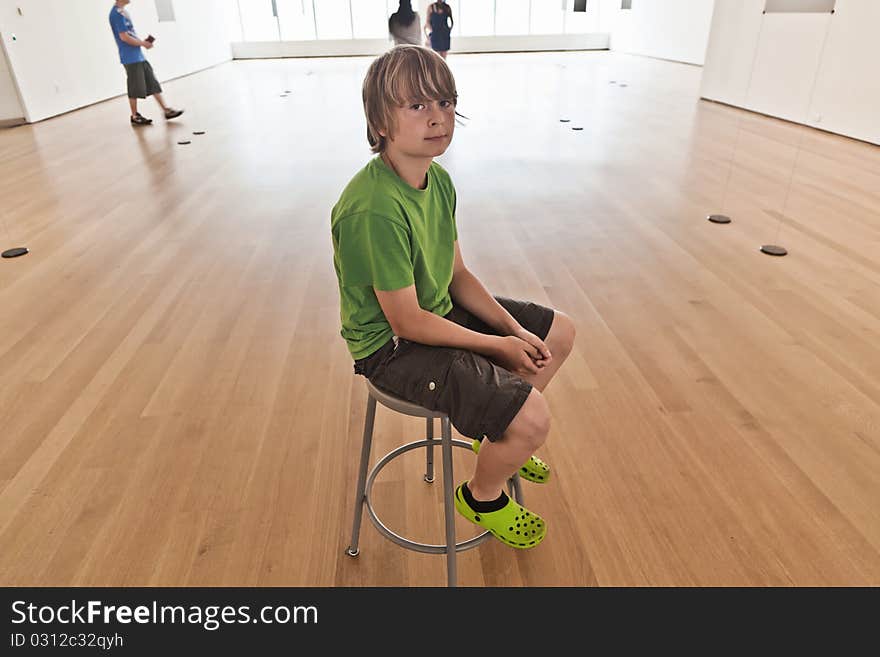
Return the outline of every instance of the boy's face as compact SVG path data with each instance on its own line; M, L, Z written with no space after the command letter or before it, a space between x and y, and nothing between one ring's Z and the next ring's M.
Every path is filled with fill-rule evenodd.
M453 136L455 125L455 105L452 99L413 101L401 107L394 108L395 127L387 143L387 150L418 158L432 158L443 154L450 144Z

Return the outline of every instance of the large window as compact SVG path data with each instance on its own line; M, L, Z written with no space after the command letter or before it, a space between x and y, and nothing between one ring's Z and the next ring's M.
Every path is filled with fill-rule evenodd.
M531 0L504 0L506 1L496 3L495 12L495 35L528 35L530 31L530 8Z
M275 13L275 6L271 0L239 0L238 4L240 20L242 24L243 40L248 41L278 41L280 37L278 23Z
M457 13L453 4L449 5L453 10L453 18L459 29L458 33L462 36L490 36L494 34L495 0L462 0L457 3L458 7Z
M380 39L388 37L387 26L388 17L397 9L398 0L237 0L243 41L297 41L321 39ZM499 35L579 34L597 31L600 0L587 0L585 12L575 10L575 0L447 0L454 17L453 36L481 37ZM414 9L421 4L417 0L413 0ZM419 16L423 23L426 16Z
M351 0L351 17L354 31L353 38L388 38L388 17L397 10L399 3L395 0ZM414 5L418 6L417 1Z
M318 39L352 39L352 28L350 0L316 0L314 4L315 12L315 22Z
M280 30L281 40L286 41L295 41L314 40L316 36L312 0L276 0ZM251 0L243 0L243 4Z
M588 0L586 7L586 11L572 11L573 0L569 0L569 5L568 9L565 13L565 34L582 34L595 32L599 31L599 17L598 12L599 0Z
M563 7L568 3L563 0L532 0L531 7L530 34L561 34L565 32L565 27L566 11Z

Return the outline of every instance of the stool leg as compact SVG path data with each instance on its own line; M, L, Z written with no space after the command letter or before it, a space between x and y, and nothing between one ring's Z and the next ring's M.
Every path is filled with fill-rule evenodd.
M447 582L449 587L455 587L457 579L456 560L456 548L454 507L453 502L455 491L453 479L453 464L451 426L448 416L441 419L444 493L447 563Z
M357 556L359 552L358 546L360 529L365 498L365 491L366 481L376 409L376 399L369 394L365 420L361 457L355 501L352 539L347 552L350 556Z
M426 473L424 478L426 482L433 483L434 479L434 464L433 459L434 453L434 449L433 445L428 445L426 448L427 459L426 464ZM429 440L433 440L434 435L434 425L433 418L426 418L426 438Z
M513 493L514 493L516 502L520 505L524 505L524 498L522 492L521 484L521 480L517 473L514 473L509 481L511 485Z

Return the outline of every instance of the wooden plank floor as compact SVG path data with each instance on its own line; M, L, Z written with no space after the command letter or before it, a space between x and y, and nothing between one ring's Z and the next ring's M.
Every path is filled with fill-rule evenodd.
M471 119L441 161L458 185L458 227L465 260L493 291L564 308L580 331L571 358L547 392L555 423L541 454L556 470L548 486L526 485L528 504L549 520L549 538L534 551L516 552L494 541L460 556L461 585L880 585L880 148L699 100L698 67L607 53L451 55L461 94L460 111ZM128 126L125 99L115 99L38 124L0 132L0 248L28 245L31 255L0 263L0 585L444 585L444 558L407 552L384 540L365 519L359 558L346 558L366 393L338 333L338 299L329 234L329 211L345 183L368 158L359 93L369 58L234 62L165 85L167 98L188 111L178 122L165 124L149 101L141 110L157 124L137 131ZM374 491L377 509L392 528L429 542L442 540L441 487L421 481L421 456L411 453L385 470ZM422 423L379 410L375 455L420 436ZM757 251L761 243L782 243L791 255L774 259ZM456 480L469 476L473 455L457 454ZM707 212L733 214L728 227L707 223Z

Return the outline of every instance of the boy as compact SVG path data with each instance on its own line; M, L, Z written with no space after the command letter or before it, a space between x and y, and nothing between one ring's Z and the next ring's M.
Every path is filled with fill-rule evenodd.
M163 110L166 120L172 119L181 115L184 111L171 108L166 105L161 94L162 89L154 74L151 66L142 53L141 48L151 49L154 45L152 40L140 40L136 33L129 15L125 8L131 0L116 0L108 18L119 50L120 60L126 70L128 94L131 111L131 125L149 125L153 121L142 116L137 109L137 99L153 95Z
M474 475L456 488L455 505L460 514L514 548L532 548L544 538L547 526L541 518L511 501L503 491L504 482L517 470L524 479L544 484L550 475L549 465L531 455L547 438L550 422L549 408L541 393L567 356L576 335L572 321L563 313L532 303L492 297L465 265L458 247L455 219L456 194L448 173L432 160L446 151L454 133L457 93L451 72L442 57L421 46L400 45L373 61L362 86L368 141L376 156L350 181L333 210L331 223L335 266L340 292L342 334L355 361L355 373L365 375L373 384L411 402L447 413L458 432L472 438L478 457Z

